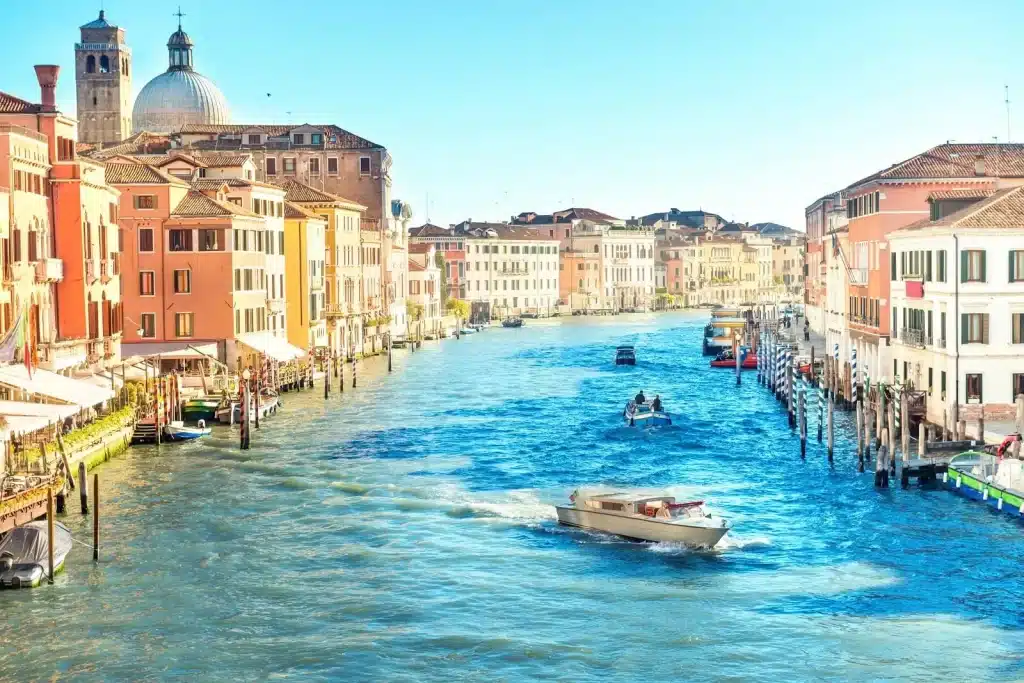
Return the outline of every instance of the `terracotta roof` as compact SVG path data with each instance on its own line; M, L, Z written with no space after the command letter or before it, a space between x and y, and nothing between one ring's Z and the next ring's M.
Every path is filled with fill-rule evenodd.
M410 229L409 233L410 237L446 236L452 235L452 230L428 223L424 224L424 225L416 227Z
M424 254L429 253L430 248L434 248L432 244L426 243L415 243L409 245L408 249L409 253L418 254Z
M76 142L76 153L80 154L84 154L92 151L96 149L96 145L92 143Z
M340 202L346 203L358 206L363 206L357 202L317 189L293 179L289 179L278 182L276 186L286 191L285 200L293 202L318 203L322 204Z
M557 218L563 218L586 220L601 222L612 222L621 220L610 215L588 208L571 208L565 210L553 212L553 216Z
M105 166L105 174L106 182L111 185L154 184L172 184L186 187L188 184L153 167L142 164L120 163L109 162Z
M222 152L196 152L190 153L174 152L156 164L162 166L177 160L184 160L196 166L204 168L217 168L241 166L251 158L251 154L242 154Z
M308 126L322 131L325 137L323 147L330 149L382 149L384 147L334 125L306 124L286 125L270 124L186 124L178 131L183 134L195 134L240 135L254 131L258 131L272 137L284 137L292 130ZM335 141L330 142L332 135ZM316 148L320 146L307 145Z
M975 199L979 200L991 196L995 191L995 189L983 187L971 188L943 190L932 191L927 199L936 201L949 200L970 200Z
M408 270L411 272L421 272L426 270L426 268L418 263L412 259L408 259Z
M936 221L922 220L907 226L896 232L940 227L959 228L993 228L1024 229L1024 186L1000 189L988 197Z
M162 153L170 149L171 143L169 136L151 133L147 131L141 131L120 142L101 148L95 148L89 155L95 158L103 159L118 155L128 155Z
M240 216L259 217L259 215L242 208L230 202L223 202L212 198L196 190L190 190L170 214L175 217L212 217L238 215Z
M893 179L1024 177L1024 143L973 143L967 144L948 143L939 145L851 184L847 189L851 189L871 181ZM976 170L976 162L981 162L982 168Z
M285 206L284 217L292 219L312 219L325 220L324 218L296 204L286 201Z
M270 189L281 191L284 189L277 185L239 178L196 178L191 181L192 186L201 190L209 190L218 188L225 185L230 188L243 187L254 187Z
M14 113L18 114L29 113L39 113L42 109L41 105L32 103L4 92L0 91L0 113Z
M530 241L547 241L558 242L558 238L551 236L537 229L503 223L495 223L471 222L467 221L454 226L455 234L461 234L467 238ZM494 231L494 236L490 235L487 231Z

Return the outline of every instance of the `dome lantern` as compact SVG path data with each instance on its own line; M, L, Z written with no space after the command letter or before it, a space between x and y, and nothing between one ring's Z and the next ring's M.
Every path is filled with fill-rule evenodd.
M180 11L180 6L176 15L178 18L178 29L170 37L167 44L169 55L169 70L191 70L193 65L193 60L192 49L194 44L188 34L183 31L181 23L181 17L185 15Z

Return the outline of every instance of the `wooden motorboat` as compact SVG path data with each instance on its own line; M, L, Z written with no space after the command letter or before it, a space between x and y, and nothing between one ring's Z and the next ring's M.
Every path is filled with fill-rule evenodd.
M206 426L205 420L200 419L197 426L191 426L185 425L183 421L173 421L168 424L163 426L163 437L168 441L188 441L207 436L212 432L211 428Z
M217 410L222 407L223 398L218 396L205 396L203 397L189 400L184 403L182 407L182 416L185 422L197 422L201 420L208 422L213 421L216 417Z
M0 587L7 588L37 587L49 571L49 535L46 521L33 521L13 529L0 542ZM54 573L63 570L66 558L72 547L72 536L67 527L60 522L54 522Z
M1024 516L1024 461L1017 459L971 450L955 456L950 460L947 470L943 475L943 482L948 488L960 495L987 503L998 510L1019 518Z
M672 423L671 416L668 412L661 410L654 410L651 402L638 403L631 399L627 403L623 413L623 417L627 425L634 427L665 426L670 426Z
M559 524L595 530L637 540L657 542L676 542L689 546L709 548L715 546L730 529L729 523L724 519L712 516L704 508L703 501L677 502L674 497L662 495L652 496L627 492L608 492L589 495L576 491L570 497L570 505L556 507Z
M632 366L636 364L635 350L633 345L621 345L616 348L615 365L628 365Z
M520 318L508 318L502 321L502 327L509 328L518 328L523 326L523 320Z
M736 360L731 350L720 353L715 359L710 361L710 367L717 368L735 368L736 364ZM757 356L753 354L747 354L743 359L741 365L741 369L757 369Z
M234 424L240 421L241 417L241 401L236 399L230 402L230 404L219 409L216 416L219 422L227 424ZM276 412L280 405L280 400L278 396L274 394L264 394L260 397L258 405L259 415L261 419ZM251 402L252 415L255 416L256 404Z

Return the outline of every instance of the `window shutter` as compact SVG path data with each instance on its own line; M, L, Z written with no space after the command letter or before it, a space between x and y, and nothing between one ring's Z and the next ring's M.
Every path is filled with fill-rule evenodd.
M925 280L930 282L932 279L932 275L933 251L927 251L927 256L925 272Z
M981 250L980 255L980 270L981 268L980 276L981 274L980 281L983 282L987 282L986 273L986 252Z
M905 275L907 271L907 252L901 252L901 265L900 274Z
M968 273L968 252L962 251L960 255L961 256L960 263L960 282L966 282Z
M960 321L961 327L961 344L968 344L968 314L962 312Z
M989 343L989 316L987 313L981 315L982 321L982 343L987 344Z
M1014 273L1014 263L1016 251L1010 250L1008 253L1009 257L1008 262L1008 282L1015 282Z
M891 255L891 281L897 281L897 274L896 255L894 251Z

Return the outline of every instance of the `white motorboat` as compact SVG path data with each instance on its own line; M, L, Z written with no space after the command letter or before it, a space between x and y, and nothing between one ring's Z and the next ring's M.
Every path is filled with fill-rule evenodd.
M702 501L677 503L673 496L654 496L625 492L613 492L590 495L582 494L578 490L570 496L571 506L556 506L558 519L561 524L600 531L637 540L657 542L675 542L696 547L713 547L731 528L725 519L713 516L706 512Z
M632 427L641 427L668 426L672 425L671 414L662 410L654 410L651 402L639 403L632 399L627 402L623 412L623 417L626 424Z

